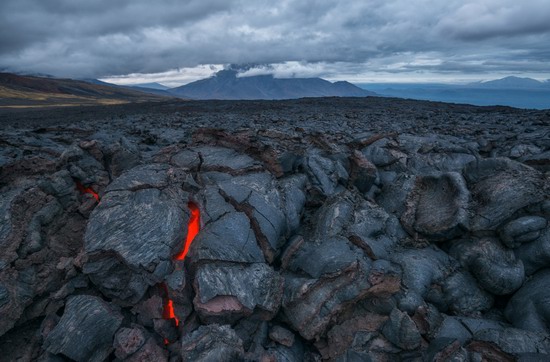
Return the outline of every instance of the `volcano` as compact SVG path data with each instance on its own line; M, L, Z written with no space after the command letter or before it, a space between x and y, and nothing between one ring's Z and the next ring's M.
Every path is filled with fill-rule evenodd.
M181 97L193 99L226 99L230 100L243 99L291 99L307 97L363 97L376 95L375 93L362 89L348 82L342 81L332 83L320 78L276 78L272 75L246 76L240 76L236 70L222 70L209 78L196 81L180 87L169 89L170 93Z

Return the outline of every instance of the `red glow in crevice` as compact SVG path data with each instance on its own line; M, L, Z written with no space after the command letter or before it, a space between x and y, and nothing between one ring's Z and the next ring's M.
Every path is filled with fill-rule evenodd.
M175 256L174 260L184 260L189 250L191 244L194 239L198 233L200 229L200 211L198 207L193 203L189 202L188 207L191 212L191 216L188 225L188 231L184 248L179 254Z
M177 327L179 324L179 320L176 316L174 311L173 302L169 297L168 294L168 290L165 284L163 282L162 286L166 295L166 300L164 304L163 313L163 319L169 320L170 319L174 319Z
M76 182L75 180L77 190L81 192L83 194L87 194L85 193L92 195L98 203L100 200L100 198L98 194L90 187L86 187L80 183L81 182L77 180Z
M189 201L188 206L191 213L188 225L188 230L185 243L182 251L173 258L179 261L184 260L189 250L191 244L194 239L200 230L200 211L197 205ZM174 319L177 327L179 324L179 320L175 314L173 305L173 301L169 297L168 290L165 284L161 285L163 286L166 296L163 312L163 318L168 320L169 319ZM169 344L167 340L165 340L165 344Z

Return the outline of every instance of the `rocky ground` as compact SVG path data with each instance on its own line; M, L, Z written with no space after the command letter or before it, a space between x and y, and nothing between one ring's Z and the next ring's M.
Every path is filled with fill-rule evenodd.
M270 102L186 102L26 111L0 111L0 359L12 361L98 361L109 360L132 361L321 361L546 361L550 350L550 111L529 111L500 107L487 108L380 98L350 99L325 98Z

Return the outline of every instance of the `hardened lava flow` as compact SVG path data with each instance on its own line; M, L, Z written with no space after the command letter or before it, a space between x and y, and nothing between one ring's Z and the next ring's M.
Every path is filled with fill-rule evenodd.
M503 107L484 108L395 100L309 99L283 102L209 103L146 108L141 114L101 117L90 109L55 127L5 130L0 143L0 360L145 361L274 361L415 360L422 361L479 360L497 361L550 360L550 163L549 112L515 110Z

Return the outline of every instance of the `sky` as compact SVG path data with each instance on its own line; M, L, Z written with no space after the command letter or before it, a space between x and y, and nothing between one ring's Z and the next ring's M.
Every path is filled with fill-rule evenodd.
M376 82L435 82L458 83L499 78L510 75L531 77L539 80L550 79L550 0L544 0L312 0L85 0L0 0L0 71L49 74L57 77L94 78L121 84L132 84L156 81L169 86L176 86L207 77L231 64L249 64L240 75L273 74L277 77L321 77L331 80L346 80L357 83Z

